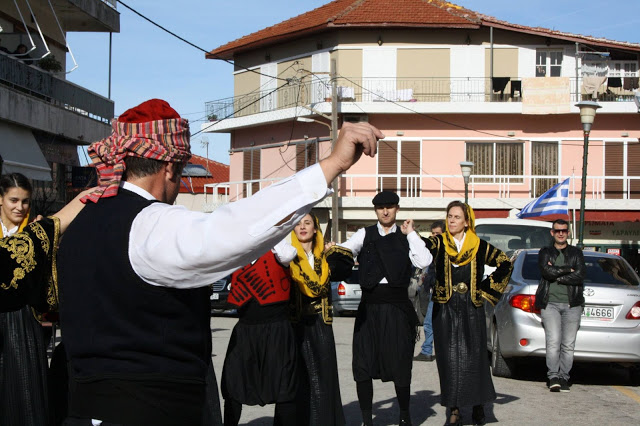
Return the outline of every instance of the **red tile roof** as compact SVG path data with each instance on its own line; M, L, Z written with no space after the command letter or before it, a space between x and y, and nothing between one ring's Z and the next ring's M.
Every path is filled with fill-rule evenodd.
M238 53L312 34L338 28L394 27L447 28L480 28L480 26L489 26L554 38L587 43L592 45L640 51L640 44L614 41L605 39L562 32L543 28L513 24L473 11L443 0L336 0L318 8L230 42L215 49L205 56L210 59L225 59L232 60L234 55Z
M204 193L204 185L212 183L228 182L230 174L229 171L229 166L207 158L196 155L193 155L188 163L200 165L207 169L211 175L211 177L188 177L184 176L182 179L182 184L180 187L180 193L193 193L200 194ZM224 190L219 190L219 193L224 193Z
M235 53L267 45L308 34L337 28L388 27L424 27L447 28L479 28L480 22L475 12L442 0L336 0L323 6L226 44L210 52L206 57L212 59L232 59Z

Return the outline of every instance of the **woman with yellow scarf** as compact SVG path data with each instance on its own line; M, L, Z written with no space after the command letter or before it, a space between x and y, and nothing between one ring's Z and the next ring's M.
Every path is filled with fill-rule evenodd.
M332 253L341 249L337 246L325 245L317 216L310 213L304 216L291 235L292 245L296 248L298 255L290 264L291 277L294 282L291 293L296 336L303 362L300 369L301 373L298 395L298 425L325 426L344 425L345 421L340 393L335 343L332 327L332 317L330 276L335 280L342 279L341 275L350 274L351 264L347 262L342 262L343 256L332 257L339 263L330 266L326 258Z
M483 300L496 304L510 279L512 264L503 252L477 236L474 225L475 217L471 206L456 200L447 206L446 229L443 234L426 239L426 245L434 257L436 278L432 298L434 302L433 313L433 326L436 358L441 388L441 404L450 409L449 425L462 425L459 406L473 406L472 415L473 424L485 424L484 404L497 399L491 377L486 346L487 338ZM483 279L485 265L496 267L495 271Z

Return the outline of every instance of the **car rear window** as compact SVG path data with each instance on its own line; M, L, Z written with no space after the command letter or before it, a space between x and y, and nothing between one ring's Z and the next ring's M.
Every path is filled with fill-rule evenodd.
M622 258L603 257L585 254L586 275L585 280L585 284L594 283L609 285L620 285L639 286L639 279L637 275L626 261ZM538 267L538 253L526 253L523 265L522 274L524 279L539 281L541 277L540 271Z
M359 284L359 273L358 269L353 269L351 274L350 277L345 280L346 283L351 284Z
M531 226L511 224L481 224L476 226L476 232L478 236L498 248L507 253L519 249L541 248L550 244L551 238L548 227L540 226Z

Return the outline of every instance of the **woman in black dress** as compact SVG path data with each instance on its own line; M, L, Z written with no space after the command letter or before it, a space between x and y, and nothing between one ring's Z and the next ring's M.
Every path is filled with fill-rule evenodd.
M485 424L484 404L497 399L490 373L486 344L487 339L485 322L484 299L493 304L498 301L508 282L512 271L511 263L504 253L478 237L475 232L473 210L469 205L455 200L447 206L446 231L441 235L428 238L425 243L435 259L436 281L433 294L433 325L436 358L441 386L441 404L450 408L449 425L462 425L459 406L473 406L472 417L474 424ZM483 279L484 265L496 267L494 272Z
M32 189L29 181L24 175L14 173L0 177L0 223L3 237L0 241L0 402L0 423L4 426L48 425L50 419L47 390L47 371L46 344L40 322L43 313L55 311L58 303L57 280L55 273L55 255L60 235L83 206L77 198L53 217L29 224L29 208Z
M346 273L350 273L352 258L343 262L339 260L330 266L326 257L333 251L340 250L338 246L325 245L318 219L314 214L307 214L294 229L291 236L292 244L297 249L297 255L290 265L290 270L293 283L291 294L293 307L294 324L299 350L303 360L300 370L300 388L298 392L298 426L340 426L346 424L341 401L335 343L332 327L332 315L330 278L338 280Z

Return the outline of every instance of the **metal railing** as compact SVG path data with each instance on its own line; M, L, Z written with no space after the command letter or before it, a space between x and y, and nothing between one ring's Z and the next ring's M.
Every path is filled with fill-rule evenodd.
M337 78L338 92L338 100L343 102L521 102L526 95L522 90L522 80L518 77L509 77L507 81L481 77L473 77L457 78L453 77L413 78L345 78ZM207 114L211 121L227 117L238 117L302 105L330 101L331 89L327 79L315 78L309 81L287 85L277 90L262 90L243 95L212 101L205 104ZM634 92L620 88L603 89L605 93L599 93L598 100L606 102L633 102ZM578 87L574 78L569 78L571 102L585 99L591 99L591 95L582 89L582 79L578 78Z
M414 198L445 198L460 197L464 192L464 183L462 175L427 175L355 174L342 174L340 178L340 188L339 195L348 197L371 196L384 189L394 191L403 197ZM534 199L552 186L564 180L568 176L550 175L471 175L469 185L469 198L517 198ZM640 176L587 176L588 199L640 199ZM217 197L219 188L225 188L226 193L209 211L220 205L246 197L284 178L285 177L228 182L204 185L207 196ZM569 199L580 199L581 177L573 177L570 186ZM607 182L616 184L614 188L607 188Z
M0 84L41 99L41 100L79 114L108 124L114 116L114 102L73 83L57 77L53 74L39 69L37 67L28 65L15 58L0 53Z

